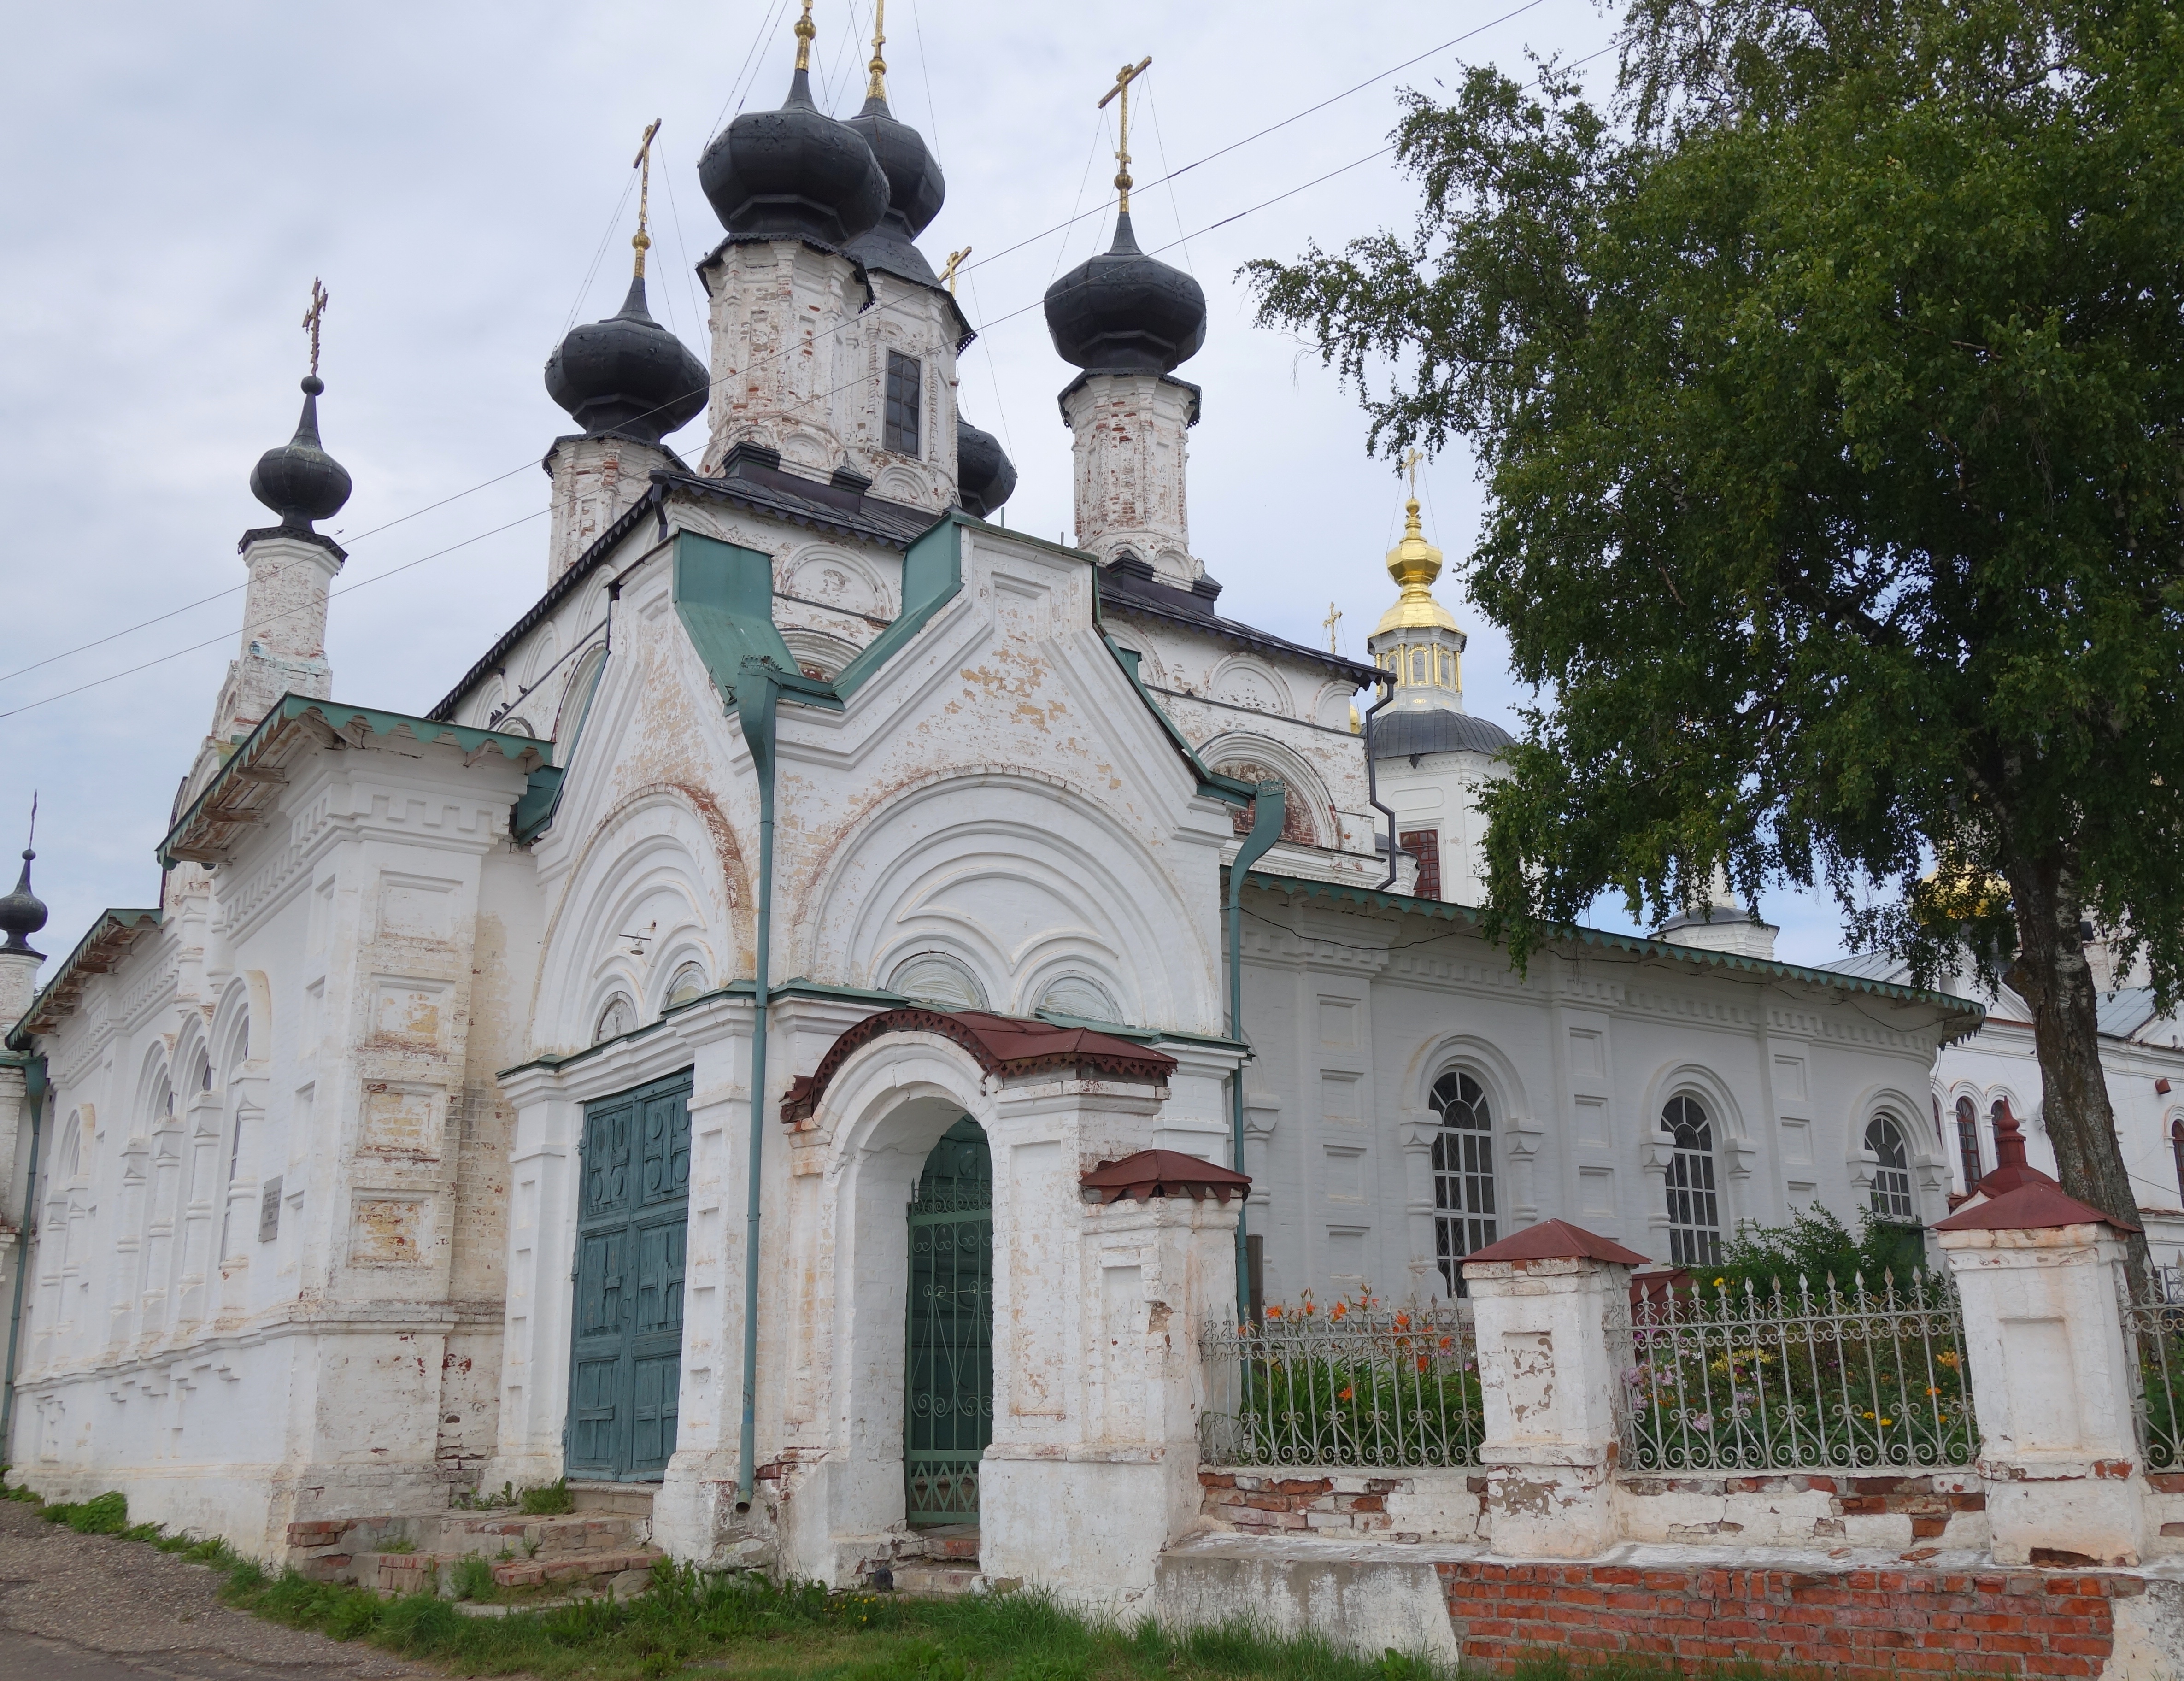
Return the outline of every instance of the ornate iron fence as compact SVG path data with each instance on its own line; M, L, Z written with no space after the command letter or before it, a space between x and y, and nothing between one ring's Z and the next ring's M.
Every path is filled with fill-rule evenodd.
M1889 1276L1876 1294L1858 1276L1847 1293L1830 1277L1818 1292L1802 1277L1791 1289L1777 1278L1770 1289L1719 1285L1641 1300L1610 1335L1622 1372L1618 1411L1624 1467L1641 1471L1774 1470L1970 1467L1978 1452L1978 1435L1964 1351L1960 1304L1948 1282L1920 1273L1903 1287Z
M1468 1310L1451 1305L1419 1312L1380 1312L1339 1305L1330 1311L1271 1309L1262 1324L1212 1323L1201 1329L1201 1350L1209 1367L1209 1407L1201 1416L1201 1459L1212 1465L1424 1468L1476 1464L1484 1424L1473 1327Z
M2137 1360L2138 1383L2133 1397L2139 1444L2148 1471L2175 1471L2184 1460L2184 1272L2175 1267L2155 1267L2143 1300L2126 1301L2123 1307L2125 1333Z

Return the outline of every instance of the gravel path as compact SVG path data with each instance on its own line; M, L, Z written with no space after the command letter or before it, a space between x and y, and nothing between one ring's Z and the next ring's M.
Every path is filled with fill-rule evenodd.
M81 1535L43 1520L26 1504L0 1500L0 1681L311 1681L437 1674L361 1643L345 1644L263 1620L219 1603L220 1576L208 1568L119 1538Z

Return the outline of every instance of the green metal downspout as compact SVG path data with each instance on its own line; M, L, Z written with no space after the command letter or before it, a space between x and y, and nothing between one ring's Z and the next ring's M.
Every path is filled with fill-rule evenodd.
M1228 900L1228 1036L1240 1045L1244 1040L1241 1020L1241 895L1248 870L1280 838L1285 817L1285 788L1280 782L1259 783L1252 826L1229 867ZM1235 1241L1238 1320L1247 1319L1253 1305L1250 1299L1245 1216L1248 1199L1240 1203ZM1243 1061L1240 1058L1230 1077L1232 1132L1232 1164L1236 1172L1244 1172L1245 1109L1242 1078Z
M16 1268L7 1349L4 1392L0 1394L0 1463L7 1463L11 1436L20 1325L32 1233L43 1099L47 1091L45 1059L40 1055L25 1066L25 1097L31 1106L31 1138L22 1221L18 1233Z
M743 1362L737 1504L738 1511L748 1511L755 1497L755 1397L760 1247L770 969L771 905L773 869L776 777L775 733L780 686L756 660L747 660L737 687L736 708L759 782L760 851L755 938L755 980L750 1065L749 1126L747 1149L747 1200L744 1284Z

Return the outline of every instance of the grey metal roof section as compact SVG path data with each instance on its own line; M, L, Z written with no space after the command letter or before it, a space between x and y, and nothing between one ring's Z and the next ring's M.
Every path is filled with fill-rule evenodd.
M1207 577L1197 587L1186 589L1158 581L1149 562L1126 551L1113 561L1096 568L1102 613L1139 615L1193 629L1245 647L1308 662L1353 679L1360 687L1376 682L1380 675L1378 669L1293 642L1217 615L1212 609L1222 587Z
M1462 750L1496 756L1513 743L1510 732L1488 720L1451 710L1397 710L1390 709L1377 716L1372 726L1373 754L1375 760L1386 760Z
M1852 955L1830 960L1818 966L1823 969L1869 981L1894 984L1906 984L1909 966L1903 960L1884 952L1869 952Z
M2123 988L2113 994L2097 998L2097 1021L2100 1033L2120 1038L2129 1038L2154 1019L2156 1010L2154 989L2148 988Z

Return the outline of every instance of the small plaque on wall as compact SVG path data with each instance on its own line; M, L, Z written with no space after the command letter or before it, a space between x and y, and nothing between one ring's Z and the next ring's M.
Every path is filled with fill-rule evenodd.
M259 1241L263 1242L273 1241L277 1238L283 1183L281 1176L275 1176L265 1183L262 1189L259 1232Z

